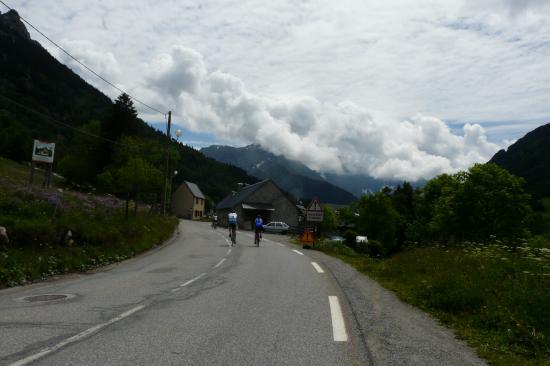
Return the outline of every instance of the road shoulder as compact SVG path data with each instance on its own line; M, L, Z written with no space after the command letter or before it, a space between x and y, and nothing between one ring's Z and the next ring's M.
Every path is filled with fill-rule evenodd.
M452 331L438 323L438 321L425 312L403 302L392 292L384 288L375 281L338 259L314 250L304 250L303 252L318 263L331 275L341 288L349 304L349 308L358 327L368 350L370 357L374 365L454 365L458 366L475 365L487 365L485 361L481 360L467 344L457 339ZM272 239L296 248L286 236L274 236Z

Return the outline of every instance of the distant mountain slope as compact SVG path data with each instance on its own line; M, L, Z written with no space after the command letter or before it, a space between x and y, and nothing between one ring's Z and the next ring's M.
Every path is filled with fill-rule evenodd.
M340 175L331 173L327 173L323 175L327 181L335 185L347 190L360 197L365 194L377 192L386 186L395 187L404 182L400 180L385 180L379 179L363 174L354 174ZM414 182L413 186L422 186L425 182Z
M320 198L323 202L339 204L343 204L348 203L356 199L354 195L347 191L328 182L318 173L308 168L303 164L296 161L289 160L282 156L277 156L264 150L256 145L251 145L241 148L216 145L201 149L204 154L219 161L235 165L245 170L251 175L255 176L261 179L270 178L285 191L298 198L302 198L306 199L316 197Z
M103 119L107 114L112 104L109 98L86 82L66 66L60 63L45 50L38 42L31 40L28 33L15 10L0 15L0 95L11 99L60 120L69 125L77 126L87 122L92 119ZM23 109L10 104L4 99L0 98L0 109L4 109L17 116L17 119L36 132L49 137L60 135L66 137L70 134L67 130L59 128L38 115L29 113Z
M537 197L546 197L550 196L550 123L537 128L530 132L513 144L506 150L501 150L494 155L490 162L495 163L506 169L513 174L522 177L527 181L526 188L530 193Z
M52 56L37 42L31 39L24 25L15 11L0 13L0 154L15 160L29 160L33 138L56 142L56 161L60 160L73 144L73 129L58 123L52 122L47 115L71 127L79 127L93 119L104 120L110 112L113 104L110 99ZM185 179L198 184L206 195L217 202L237 188L237 182L255 183L257 179L246 174L244 170L206 157L195 149L173 142L172 146L176 148L181 158L180 166L172 167L180 172L175 179L175 185ZM140 120L140 131L137 137L148 140L164 140L164 135ZM40 113L31 112L28 107Z

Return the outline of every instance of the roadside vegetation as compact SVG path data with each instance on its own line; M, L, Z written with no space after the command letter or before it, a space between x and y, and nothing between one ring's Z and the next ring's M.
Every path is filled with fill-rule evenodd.
M4 159L0 158L0 225L6 228L9 242L0 241L0 288L41 280L53 275L70 272L88 270L125 259L158 245L171 236L177 224L177 219L170 217L162 217L157 213L151 212L150 207L137 208L126 216L126 202L113 196L96 195L68 190L67 188L50 188L26 187L29 167Z
M329 232L341 224L346 239L344 243L321 241L314 248L343 259L396 293L403 300L431 313L443 323L453 328L459 337L466 340L477 349L478 353L494 365L550 365L550 208L548 199L534 200L523 189L523 181L493 164L473 166L469 171L435 177L422 189L414 189L407 183L396 188L365 196L348 208L334 212L325 206L325 221L322 226L324 232ZM355 243L355 236L367 234L369 243Z

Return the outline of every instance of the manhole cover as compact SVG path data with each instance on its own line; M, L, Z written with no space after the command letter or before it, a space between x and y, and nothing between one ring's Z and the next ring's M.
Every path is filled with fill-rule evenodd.
M41 295L33 295L20 298L16 299L16 301L21 302L47 302L64 300L72 298L76 297L74 296L76 295L68 294L43 294Z

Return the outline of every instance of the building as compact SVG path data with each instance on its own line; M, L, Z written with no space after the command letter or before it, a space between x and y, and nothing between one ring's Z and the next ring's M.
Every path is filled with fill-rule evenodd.
M172 211L177 217L197 220L203 217L205 210L205 197L197 185L188 181L184 181L182 185L173 193L171 205Z
M259 213L266 224L271 221L282 221L293 227L299 226L299 212L295 205L279 187L272 181L268 179L255 184L244 186L237 191L222 200L216 207L216 209L221 225L227 225L227 216L231 209L235 210L238 216L238 227L244 229L252 229L254 220Z

